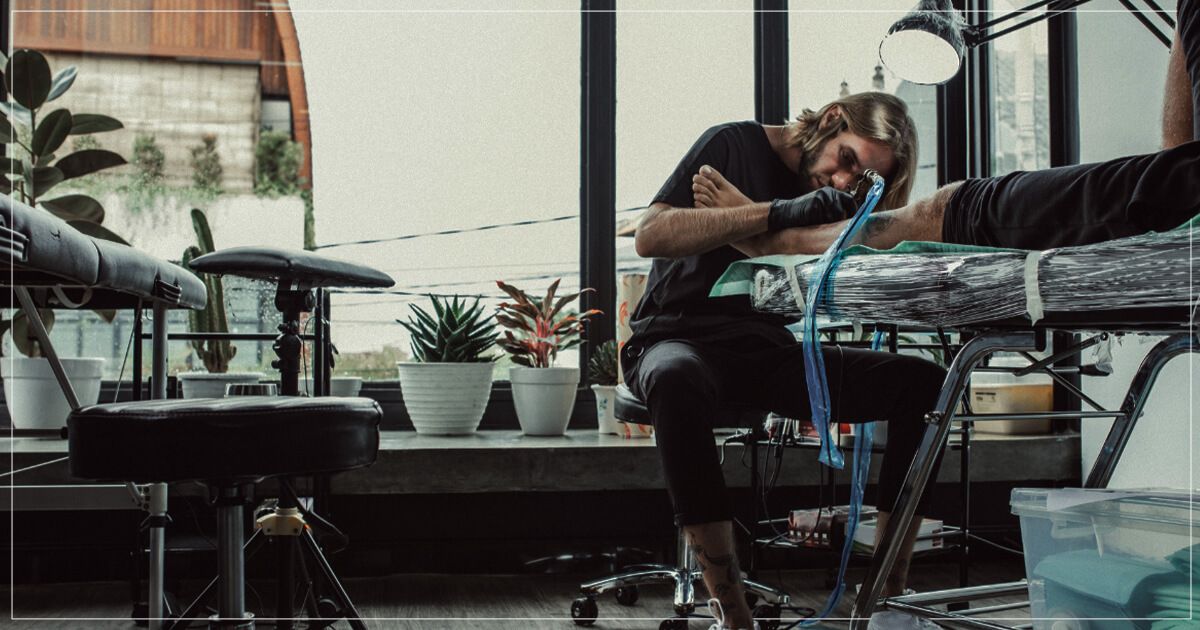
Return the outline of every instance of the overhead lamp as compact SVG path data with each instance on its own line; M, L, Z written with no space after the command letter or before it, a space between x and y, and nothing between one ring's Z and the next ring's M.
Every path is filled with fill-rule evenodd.
M949 80L959 71L966 48L963 32L966 24L948 0L921 0L915 8L893 24L879 46L879 58L893 73L905 80L920 84L939 84Z
M1091 0L1040 0L992 20L976 25L968 24L953 6L950 0L920 0L916 7L893 24L879 46L880 61L903 80L920 84L941 84L953 78L961 66L966 50L1084 4ZM1171 44L1171 34L1162 32L1143 11L1136 8L1127 0L1121 4L1158 39L1169 48ZM1151 14L1156 15L1172 32L1175 27L1174 19L1152 0L1144 0L1149 7ZM1043 11L1013 25L997 30L993 27L1044 7Z

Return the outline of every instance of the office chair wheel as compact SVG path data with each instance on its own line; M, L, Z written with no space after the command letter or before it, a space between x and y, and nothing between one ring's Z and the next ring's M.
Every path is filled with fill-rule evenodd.
M598 606L594 598L589 596L584 596L574 600L571 606L571 616L575 624L581 626L591 626L597 620L598 614Z
M618 587L615 591L615 598L618 603L624 606L632 606L639 600L639 592L636 586L627 586L623 587Z
M659 630L688 630L688 618L670 618L660 622Z
M317 612L321 619L340 619L346 616L344 611L337 601L329 597L322 597L317 600ZM324 622L320 627L326 627L330 626L335 622Z
M779 605L763 604L753 609L752 615L759 623L759 627L763 630L775 630L780 626L781 608Z

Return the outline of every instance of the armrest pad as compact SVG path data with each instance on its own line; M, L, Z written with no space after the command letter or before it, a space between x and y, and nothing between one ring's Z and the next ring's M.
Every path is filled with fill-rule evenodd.
M191 269L200 272L244 277L273 281L295 281L312 288L327 287L350 287L387 288L394 285L392 278L374 268L318 255L307 251L265 247L232 247L201 256L190 262Z

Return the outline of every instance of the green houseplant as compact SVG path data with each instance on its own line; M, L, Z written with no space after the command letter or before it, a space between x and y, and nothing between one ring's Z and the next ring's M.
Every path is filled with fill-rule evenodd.
M534 299L523 291L499 280L496 285L514 301L501 303L497 308L496 321L506 329L498 343L517 365L510 370L514 402L522 431L529 435L563 435L569 422L580 377L579 367L554 366L553 362L560 352L578 345L587 320L599 314L600 310L592 309L581 313L565 310L568 305L589 289L555 298L560 280L555 280L541 299Z
M413 360L397 362L397 367L404 404L417 433L449 435L473 433L478 427L490 397L496 333L494 316L486 314L477 297L472 303L458 297L446 298L430 294L433 312L429 312L412 303L408 320L395 320L409 332Z
M205 367L205 372L186 372L178 374L185 398L223 397L227 385L234 383L256 383L265 376L260 372L228 372L229 366L238 349L227 339L201 339L188 342ZM190 331L200 333L229 333L228 319L225 306L223 278L210 274L198 273L206 287L207 301L205 309L188 311ZM181 264L190 270L190 262L196 258L215 251L213 236L206 214L202 210L193 208L191 212L192 225L197 238L197 243L188 247L181 256Z
M609 340L600 345L590 359L588 370L589 380L596 400L598 431L603 433L622 434L621 428L615 416L615 391L619 380L618 367L618 343L614 340Z
M88 235L124 243L123 239L101 226L105 212L99 201L83 194L49 195L60 183L127 163L118 153L85 146L59 156L69 136L79 137L120 129L123 125L115 119L101 114L73 113L65 108L51 108L51 104L72 88L78 72L73 65L53 74L45 56L35 50L15 50L9 59L0 52L6 101L0 103L0 132L9 154L3 159L4 176L0 178L0 192L23 204L50 212ZM6 399L14 426L25 428L56 428L62 425L69 410L23 314L0 320L0 334L12 330L14 346L28 358L15 358L6 364L4 383ZM104 359L90 358L62 358L63 366L82 404L94 404L98 398ZM40 310L41 318L49 330L53 323L53 311ZM96 311L105 321L113 321L115 311Z

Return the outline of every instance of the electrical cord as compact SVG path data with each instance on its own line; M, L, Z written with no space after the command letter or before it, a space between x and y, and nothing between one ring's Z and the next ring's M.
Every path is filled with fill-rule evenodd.
M125 371L130 350L135 336L134 333L137 329L136 324L131 328L125 351L117 378L115 389L112 402L117 402L120 394L123 377Z

